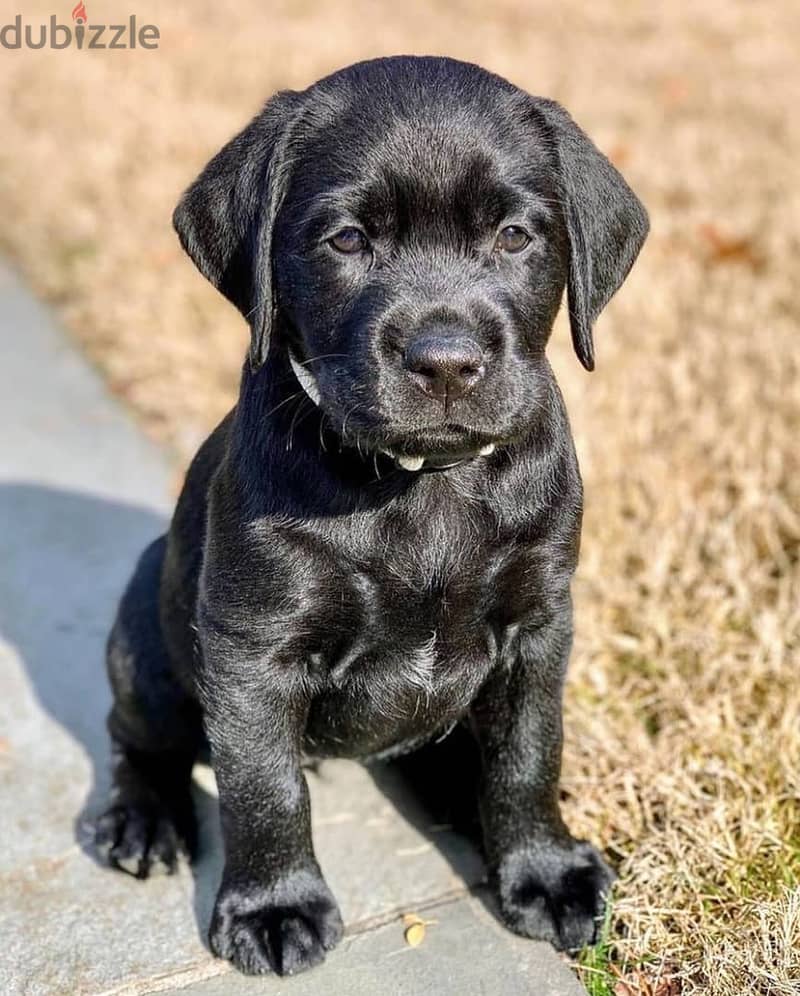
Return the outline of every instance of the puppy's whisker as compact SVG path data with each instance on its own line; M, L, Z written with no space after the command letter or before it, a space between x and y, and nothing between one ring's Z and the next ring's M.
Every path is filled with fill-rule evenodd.
M256 302L256 304L247 312L243 316L247 321L260 310L269 304L271 307L272 303L271 298L266 297Z
M305 397L305 391L300 390L290 395L271 409L265 414L264 419L268 418L285 405L299 396Z
M298 417L304 406L304 402L310 400L304 396L300 401L296 408L291 421L288 433L286 447L287 451L293 449L293 444L294 432L297 425L301 423L303 419L298 422ZM306 412L305 419L313 410L313 405L310 410Z
M299 366L304 366L311 363L316 362L322 359L331 358L346 358L347 354L341 353L331 353L327 354L321 354L298 363Z
M352 406L345 416L342 423L342 438L345 438L347 433L347 422L357 409L364 407L362 402L358 402Z

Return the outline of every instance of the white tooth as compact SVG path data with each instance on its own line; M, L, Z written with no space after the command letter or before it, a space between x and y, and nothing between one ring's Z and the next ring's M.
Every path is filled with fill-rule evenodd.
M480 448L479 453L482 456L487 456L491 454L495 451L495 444L491 443Z
M400 456L396 459L399 465L408 471L417 471L421 469L424 463L424 458L420 456L413 457L409 456Z

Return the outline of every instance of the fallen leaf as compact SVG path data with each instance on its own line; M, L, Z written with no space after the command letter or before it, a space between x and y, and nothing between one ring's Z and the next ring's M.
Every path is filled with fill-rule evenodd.
M750 237L736 235L724 232L717 226L710 222L699 225L699 235L706 245L709 259L714 263L721 263L732 262L747 265L754 269L758 269L763 261L756 249L753 241Z
M437 923L437 920L425 920L415 913L403 914L402 920L405 926L404 937L408 945L412 947L417 947L422 943L425 937L427 926Z
M417 947L422 943L425 937L426 929L425 924L421 921L417 921L406 928L404 935L406 943L412 947Z
M690 95L691 91L691 87L689 83L685 78L674 76L663 80L661 84L661 92L662 98L665 104L673 106L678 106L684 103Z

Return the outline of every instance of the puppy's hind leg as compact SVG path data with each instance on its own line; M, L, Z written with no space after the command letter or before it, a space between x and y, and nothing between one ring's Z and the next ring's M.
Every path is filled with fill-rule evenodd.
M203 738L199 708L178 683L172 673L159 622L158 603L161 568L166 540L162 536L144 551L122 600L107 644L107 666L115 701L108 719L114 765L112 794L108 807L94 823L95 850L110 865L142 879L159 872L173 873L180 850L192 855L196 844L196 826L190 792L191 768Z

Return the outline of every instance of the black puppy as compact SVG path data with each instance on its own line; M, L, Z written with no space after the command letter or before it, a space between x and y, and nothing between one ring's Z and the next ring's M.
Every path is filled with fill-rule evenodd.
M240 309L252 327L252 343L237 406L202 447L192 465L169 532L145 551L124 597L109 641L108 666L116 700L109 720L115 755L115 795L96 833L112 864L143 878L158 868L173 869L179 844L195 845L189 770L207 738L219 787L226 864L210 931L211 948L245 972L295 972L318 963L342 936L341 916L314 857L303 761L314 756L374 758L426 749L459 723L470 730L480 749L479 808L488 868L504 919L513 931L573 950L592 940L612 874L592 846L571 838L558 813L562 689L572 636L570 582L578 554L583 492L564 406L544 351L566 285L574 349L586 369L593 368L592 323L626 276L648 232L646 212L615 169L557 104L533 97L478 67L442 58L391 58L353 65L301 92L282 92L214 158L182 199L173 218L183 245L202 273Z

